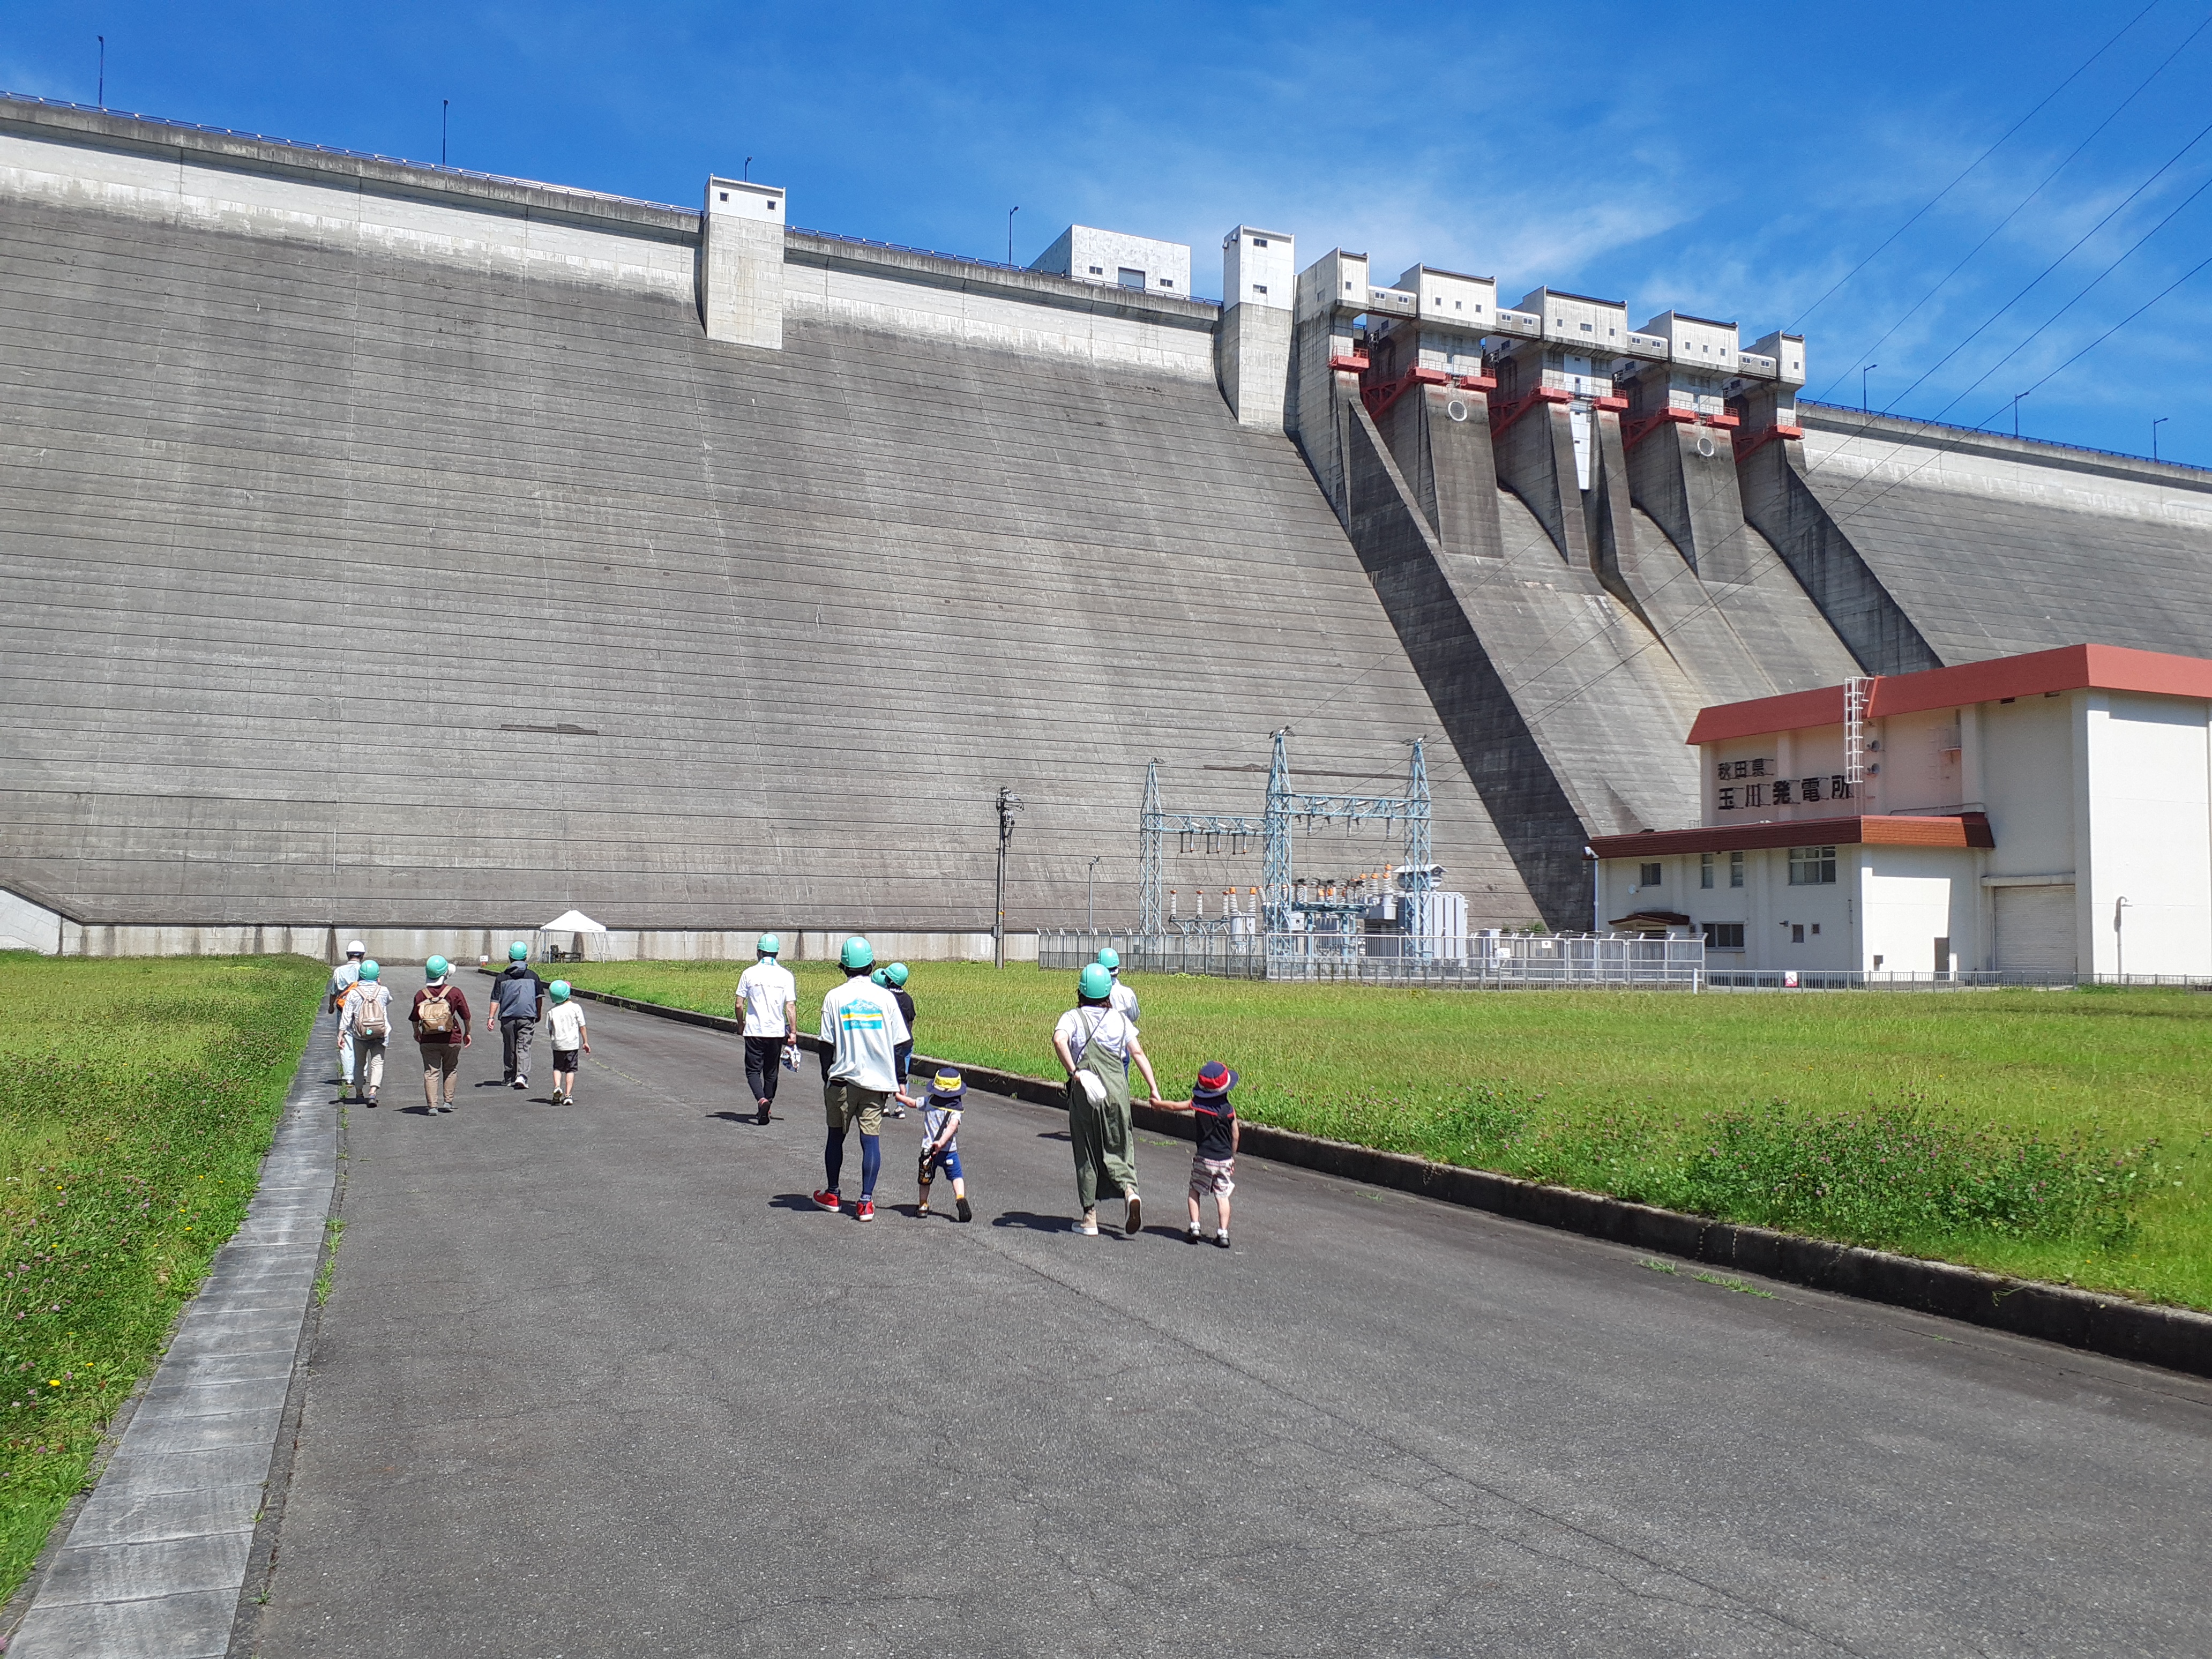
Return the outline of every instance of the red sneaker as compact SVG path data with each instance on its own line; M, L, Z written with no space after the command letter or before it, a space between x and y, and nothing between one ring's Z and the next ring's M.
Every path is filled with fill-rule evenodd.
M820 1208L827 1211L836 1212L841 1208L841 1199L835 1190L824 1189L815 1191L812 1194L813 1202Z
M872 1200L863 1198L860 1200L856 1207L856 1218L862 1222L869 1222L875 1218L875 1206Z

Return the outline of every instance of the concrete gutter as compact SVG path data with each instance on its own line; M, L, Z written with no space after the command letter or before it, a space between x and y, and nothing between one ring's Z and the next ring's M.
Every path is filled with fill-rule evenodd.
M2140 1303L2068 1286L2008 1278L1958 1266L1739 1224L1295 1133L1246 1121L1242 1128L1241 1150L1282 1164L1620 1243L2179 1371L2212 1377L2212 1314ZM955 1064L972 1087L1029 1103L1063 1108L1065 1085L1042 1079L916 1055L915 1064ZM574 988L574 994L637 1012L736 1034L736 1020ZM1139 1127L1186 1139L1196 1138L1190 1115L1139 1105L1133 1114ZM803 1036L802 1044L818 1052L819 1040Z
M94 1655L161 1655L165 1659L211 1659L228 1653L272 1458L287 1407L336 1185L337 1113L326 1080L335 1017L325 1012L312 1032L245 1221L217 1254L103 1471L59 1547L47 1552L24 1620L6 1647L10 1659L82 1659Z

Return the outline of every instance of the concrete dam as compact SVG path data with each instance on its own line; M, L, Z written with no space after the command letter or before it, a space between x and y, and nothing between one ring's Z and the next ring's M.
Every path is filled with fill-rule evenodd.
M1806 343L1672 311L1638 324L1620 303L1417 266L1387 281L1344 249L1302 258L1294 235L1241 225L1224 239L1222 304L1190 297L1188 249L1076 228L1026 270L791 228L781 190L714 178L697 211L22 99L0 101L0 644L9 713L0 739L0 937L61 950L327 949L351 932L387 953L463 948L579 905L645 952L740 953L755 927L969 938L991 925L997 791L1021 795L1006 918L1012 929L1134 919L1137 811L1151 761L1179 811L1256 811L1273 732L1288 726L1301 787L1389 791L1425 736L1437 858L1478 925L1589 925L1589 838L1697 821L1692 719L1703 705L2082 641L2212 653L2212 473L1802 403ZM1394 849L1358 828L1303 838L1300 872L1380 869ZM1185 893L1249 888L1259 862L1171 847L1170 880Z

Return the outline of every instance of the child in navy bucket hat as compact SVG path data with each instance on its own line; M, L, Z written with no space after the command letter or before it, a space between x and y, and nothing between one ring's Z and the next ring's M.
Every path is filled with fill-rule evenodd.
M1238 1073L1217 1060L1200 1067L1189 1100L1179 1102L1157 1102L1158 1105L1193 1111L1196 1125L1196 1144L1188 1185L1187 1242L1202 1243L1201 1200L1209 1194L1215 1200L1218 1222L1212 1241L1219 1249L1230 1249L1231 1196L1234 1189L1234 1161L1240 1133L1230 1093L1239 1081Z

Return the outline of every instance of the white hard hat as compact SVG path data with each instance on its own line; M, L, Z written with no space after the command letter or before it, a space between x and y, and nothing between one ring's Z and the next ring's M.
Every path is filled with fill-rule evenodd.
M344 952L349 956L366 956L367 947L363 941L357 939L349 941Z

